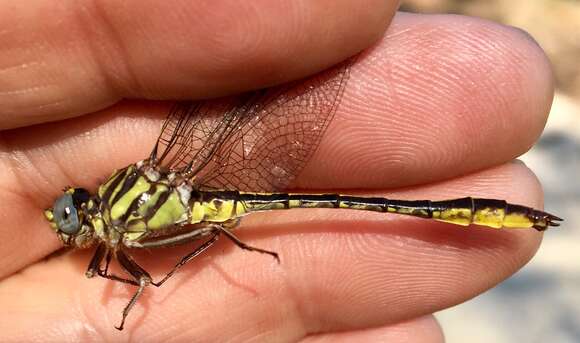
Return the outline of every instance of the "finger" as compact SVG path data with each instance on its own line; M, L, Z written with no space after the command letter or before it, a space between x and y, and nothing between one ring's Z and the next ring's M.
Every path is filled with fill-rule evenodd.
M444 337L440 327L434 317L430 316L423 317L400 323L383 327L373 328L364 330L341 332L319 334L307 337L301 342L308 343L339 342L400 342L411 343L415 342L420 343L444 343Z
M397 187L447 178L501 163L518 156L531 146L543 129L551 99L550 70L540 49L517 30L479 20L453 16L448 20L456 27L466 26L461 35L453 36L441 17L406 15L396 21L392 30L382 43L362 58L354 68L343 101L317 153L297 183L298 187L321 188ZM56 164L68 169L61 174L72 175L71 166L90 164L91 178L100 177L123 164L133 162L146 156L160 125L150 120L137 122L135 116L157 113L161 118L168 108L124 105L80 122L65 122L35 130L33 137L40 141L35 145L59 143ZM29 134L6 135L7 148L19 149L31 139ZM99 141L88 135L67 141L65 135L73 136L98 127ZM108 123L103 122L126 112L132 116L121 121ZM74 180L56 180L60 182L83 182L76 175ZM488 56L466 60L458 57L467 56ZM422 66L423 71L416 71L408 65ZM432 50L430 54L420 51L421 47ZM434 34L423 40L425 31ZM40 158L32 155L33 165ZM47 170L44 163L38 169ZM117 149L128 145L131 149ZM50 149L46 154L57 154ZM416 49L409 48L410 41ZM498 84L505 88L498 91ZM69 159L77 163L67 163Z
M308 324L307 331L329 330L348 323L351 330L384 325L435 312L461 303L488 289L515 272L529 260L538 248L541 235L534 231L500 231L471 227L467 229L418 220L353 211L343 212L321 209L298 215L290 212L266 214L247 218L243 225L249 230L240 229L239 234L244 240L246 232L256 232L258 239L264 236L265 244L260 239L251 244L278 251L285 267L284 279L288 292L279 296L294 301L293 306L299 309L300 321ZM420 199L443 199L457 197L468 193L480 197L502 198L517 203L538 207L542 206L542 192L536 179L523 164L514 163L451 181L409 189L400 193L389 194L389 198ZM239 260L227 270L241 268ZM275 242L269 243L270 234Z
M69 2L50 7L50 16L44 15L47 2L39 0L32 2L4 4L0 8L0 100L2 104L0 128L8 128L61 119L101 109L123 98L169 99L210 97L278 83L301 77L329 66L365 48L381 36L396 8L398 2L366 0L362 3L349 1L269 1L265 0L216 2L206 1L132 1L119 4L112 2Z
M549 61L541 49L528 35L517 29L474 18L448 15L429 16L404 14L396 17L385 38L374 49L365 53L351 72L351 78L338 111L319 149L296 184L303 188L347 188L398 187L449 178L503 163L521 155L533 145L543 130L550 108L554 89Z
M422 81L426 72L414 73L408 65L436 64L439 58L425 59L426 54L417 47L431 44L437 35L422 41L423 34L408 35L412 32L444 32L441 16L405 16L394 24L396 30L387 35L386 40L360 60L362 67L355 66L340 108L311 163L297 181L297 186L305 188L376 188L399 187L460 175L509 160L529 147L540 133L549 104L551 83L544 79L549 72L541 51L518 31L484 21L453 16L448 19L466 27L459 36L446 36L432 48L444 43L445 47L433 52L444 56L444 60L453 61L452 51L479 55L492 54L491 60L476 59L464 61L465 67L446 84L447 78L435 79L436 74L427 74L437 86L429 88L430 83ZM64 185L77 185L93 190L114 170L146 157L149 153L168 107L160 103L126 102L95 115L3 133L3 150L6 158L1 159L2 203L11 205L1 209L4 230L0 232L0 243L5 252L0 259L1 269L13 271L37 259L58 246L55 236L47 227L41 210L51 205ZM490 42L497 40L492 51L482 52L463 40L463 36L481 37L480 31L488 35ZM489 75L495 75L494 84L509 85L498 94L489 94ZM398 93L389 94L387 90L400 84L407 97L398 101ZM452 87L449 94L431 97L430 93L447 88ZM527 62L515 63L513 53L525 54ZM407 65L399 77L399 69L388 69ZM462 89L468 85L474 90L468 94ZM23 252L17 247L24 246L34 247ZM414 38L417 49L408 49ZM442 69L442 65L436 65L426 70ZM468 188L462 196L474 194ZM473 89L481 83L488 86ZM441 100L425 102L425 98ZM443 69L448 75L454 71ZM462 115L469 109L470 116Z
M216 340L234 337L241 340L247 337L297 339L313 333L364 329L389 325L435 312L472 298L507 277L529 260L537 248L540 235L535 232L500 231L473 227L465 229L419 219L351 211L313 210L282 211L250 217L236 233L247 244L276 251L281 255L281 265L264 255L242 251L223 239L206 255L186 266L161 288L148 290L130 315L125 333L137 339L165 340L171 337L211 337ZM98 279L85 280L84 273L90 252L65 255L31 267L0 284L0 301L15 321L0 324L0 332L16 339L32 332L24 319L35 322L34 330L72 337L94 335L107 340L118 340L120 336L112 327L120 320L122 310L135 288ZM393 197L415 197L419 194L434 198L453 196L468 189L483 197L505 197L512 201L534 206L541 206L541 192L535 179L523 165L514 163L457 180L392 194ZM161 275L193 247L184 246L136 254L137 260L155 275Z

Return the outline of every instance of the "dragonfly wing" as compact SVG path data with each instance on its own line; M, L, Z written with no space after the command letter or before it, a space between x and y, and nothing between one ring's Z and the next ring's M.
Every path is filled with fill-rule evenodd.
M348 78L350 66L354 60L350 60L306 80L297 81L277 87L249 92L236 97L229 97L213 101L178 103L168 116L152 155L156 155L159 163L169 168L194 177L194 181L200 189L216 189L250 191L270 191L283 189L289 185L301 171L318 146L323 135L334 115Z
M190 169L201 168L208 162L219 145L225 138L227 131L231 129L233 122L238 120L231 111L233 106L230 99L223 99L215 101L189 102L177 102L171 109L164 123L160 134L151 155L151 160L156 164L161 165L170 170L185 173Z

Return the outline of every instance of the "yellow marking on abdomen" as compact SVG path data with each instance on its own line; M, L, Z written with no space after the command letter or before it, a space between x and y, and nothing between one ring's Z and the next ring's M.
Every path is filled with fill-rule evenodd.
M497 208L484 208L476 211L473 217L473 223L476 224L498 229L504 227L505 210Z
M533 226L534 224L528 217L523 214L519 213L512 213L505 215L503 222L503 226L507 228L529 228Z
M464 208L449 208L451 209L446 209L439 211L433 211L432 219L439 221L450 223L463 226L469 226L472 222L472 213L470 209Z
M194 224L205 221L210 222L224 222L236 218L240 215L245 214L245 208L238 201L231 199L213 199L209 201L194 202L190 210L190 223Z

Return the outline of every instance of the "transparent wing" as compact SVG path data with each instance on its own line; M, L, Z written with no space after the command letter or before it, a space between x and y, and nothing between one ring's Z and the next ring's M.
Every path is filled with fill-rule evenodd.
M213 101L177 104L172 110L163 126L162 132L152 153L152 159L159 164L193 178L195 184L201 189L219 189L249 191L268 191L284 189L298 175L314 152L333 117L343 92L353 60L349 60L334 68L323 72L311 78L277 87L250 92L237 97L231 97Z
M235 125L235 121L240 121L233 98L199 102L178 102L172 107L168 116L163 125L161 133L151 155L151 159L155 163L163 166L170 170L191 174L196 169L201 169L211 158L220 144Z

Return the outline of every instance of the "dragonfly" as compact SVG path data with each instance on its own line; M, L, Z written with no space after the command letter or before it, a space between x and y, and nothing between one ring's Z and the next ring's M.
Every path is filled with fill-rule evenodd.
M98 188L94 194L81 187L66 187L63 193L44 214L51 226L65 246L71 248L95 248L85 275L90 278L95 276L136 286L136 290L123 310L118 330L122 330L128 315L146 288L152 285L160 287L184 265L207 250L222 236L242 249L267 254L279 261L278 253L246 244L233 233L243 216L256 212L302 208L350 209L412 216L466 226L473 224L493 228L531 228L541 231L558 224L562 219L542 211L502 200L467 197L440 201L424 200L399 200L382 197L367 197L338 194L283 193L303 169L316 150L340 103L354 58L305 81L297 81L276 87L257 90L240 95L209 101L185 101L176 103L169 112L149 157L115 171ZM158 282L131 256L132 249L148 249L175 246L195 242L200 244L186 255ZM123 277L110 272L108 267L113 259L127 275Z

